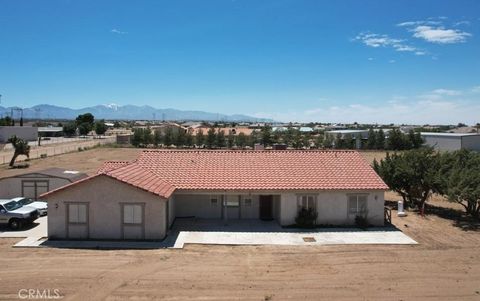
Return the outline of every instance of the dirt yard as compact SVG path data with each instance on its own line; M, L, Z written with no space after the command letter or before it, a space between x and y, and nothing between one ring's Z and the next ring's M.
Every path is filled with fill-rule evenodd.
M57 288L65 300L147 300L151 299L174 300L410 300L480 300L480 231L465 231L455 225L454 221L431 214L423 218L414 213L400 219L394 213L394 223L398 228L417 241L418 245L403 246L353 245L308 247L250 246L211 246L189 245L179 250L119 250L27 249L11 248L17 239L0 239L0 299L17 300L20 289L49 290L52 296ZM103 160L129 160L135 158L139 151L134 149L98 149L32 161L29 171L55 166L83 171L92 174ZM1 168L0 175L4 176L18 171ZM439 206L451 204L439 199L433 199L434 203ZM387 194L387 199L396 200L395 194Z
M432 215L422 218L414 213L400 220L395 217L394 222L396 226L419 242L419 245L403 246L355 246L351 245L311 247L235 246L211 246L189 245L180 250L117 250L25 249L11 248L16 239L0 239L0 299L12 300L17 298L19 289L58 290L65 300L115 300L119 299L140 300L156 299L169 300L388 300L480 300L480 233L463 231L453 226L452 222Z

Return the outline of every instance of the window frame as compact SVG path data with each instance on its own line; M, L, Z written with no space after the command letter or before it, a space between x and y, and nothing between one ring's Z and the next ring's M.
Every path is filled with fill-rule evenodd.
M68 224L73 225L88 225L89 219L89 203L85 202L66 202L66 209L67 213L66 218ZM79 216L78 211L78 206L85 206L85 220L84 222L76 221L71 221L70 206L77 206L77 219Z
M349 193L351 194L347 194L347 211L348 215L362 215L367 213L368 211L368 198L369 194L367 193ZM351 201L352 201L351 197L355 197L355 207L355 211L352 211ZM363 201L365 202L364 206L360 206L360 202L364 202ZM365 198L365 200L360 200L360 197Z
M145 222L145 203L121 203L121 219L122 225L127 226L143 226ZM136 206L140 207L141 212L140 213L140 217L141 219L139 223L133 222L129 222L125 222L125 207L127 206L131 206L135 207ZM133 218L132 216L133 221L135 220L135 211L133 207Z
M298 194L297 197L297 211L299 211L303 208L308 209L312 208L316 211L318 206L317 203L317 194ZM306 198L306 206L303 204L304 200L303 198ZM310 206L309 200L310 201L312 201L313 205L314 206Z

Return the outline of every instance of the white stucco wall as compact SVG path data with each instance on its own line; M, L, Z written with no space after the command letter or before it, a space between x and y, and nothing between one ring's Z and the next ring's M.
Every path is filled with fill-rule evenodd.
M367 205L368 210L367 217L371 224L380 226L384 224L384 191L379 191L323 191L319 192L309 192L308 195L316 195L317 199L317 211L318 213L317 224L322 225L353 225L355 220L355 215L348 214L348 194L355 193L368 194ZM281 213L279 223L284 226L295 224L295 218L297 215L297 196L304 193L283 193L281 196Z
M49 191L61 187L70 183L70 181L65 179L59 178L40 176L33 176L31 177L17 177L0 179L0 198L11 198L23 196L22 193L22 181L48 181L49 185ZM27 197L33 197L28 195L24 195Z
M121 203L129 203L144 204L144 239L163 239L166 234L166 202L168 201L148 192L105 176L99 176L53 194L45 198L48 202L48 234L50 238L59 239L67 239L66 207L66 203L71 202L87 202L89 207L88 218L88 239L123 239L122 232ZM125 234L137 235L140 232L137 226L122 227ZM68 229L70 234L80 231L85 231L79 226L73 226Z

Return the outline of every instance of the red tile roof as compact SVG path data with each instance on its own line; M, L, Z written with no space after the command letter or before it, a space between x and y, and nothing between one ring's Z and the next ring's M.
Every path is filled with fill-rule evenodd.
M358 152L352 151L289 150L285 151L214 151L148 150L142 152L138 159L127 164L125 162L107 163L102 166L98 175L103 174L118 180L166 198L170 197L175 190L314 190L388 190L387 186Z
M139 166L171 184L177 189L194 190L322 190L357 189L361 190L372 189L389 189L386 185L359 153L355 151L320 151L316 150L258 151L185 151L154 150L142 152L137 162Z
M104 161L102 165L97 171L97 174L104 173L127 165L132 162L130 161Z

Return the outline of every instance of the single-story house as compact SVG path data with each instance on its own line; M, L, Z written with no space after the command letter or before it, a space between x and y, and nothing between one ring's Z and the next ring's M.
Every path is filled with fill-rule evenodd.
M478 151L480 151L480 134L474 133L450 133L428 132L422 132L421 135L424 140L424 144L432 147L438 150L443 151L453 151L463 149Z
M13 198L22 196L34 199L38 199L41 194L58 188L82 179L87 177L87 174L77 171L67 170L59 168L50 168L48 169L25 173L7 177L0 178L0 198Z
M219 150L212 151L156 150L146 150L133 162L105 162L97 174L42 195L48 202L48 236L52 239L139 239L154 240L163 239L176 218L189 217L224 220L245 219L274 220L284 226L295 224L295 219L301 208L312 208L318 213L317 224L336 225L354 224L356 215L365 216L372 225L384 225L384 193L387 186L357 151L286 150L282 151L241 151Z

